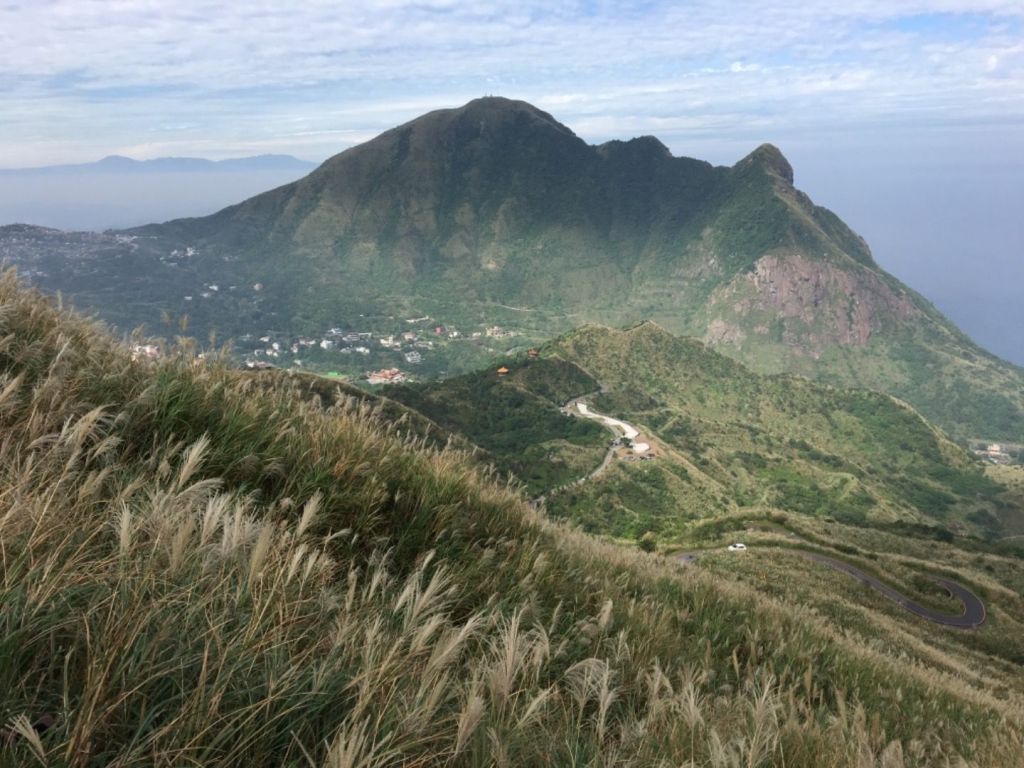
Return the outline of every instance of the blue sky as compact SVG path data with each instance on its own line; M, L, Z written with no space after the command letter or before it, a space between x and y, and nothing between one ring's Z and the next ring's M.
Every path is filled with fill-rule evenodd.
M1020 124L1024 118L1024 4L1017 0L815 0L785 3L756 0L669 2L581 2L401 0L224 3L205 0L10 0L0 5L0 104L0 167L89 160L113 152L139 157L186 153L215 157L284 150L316 161L430 108L454 105L486 93L515 96L547 108L589 141L654 132L676 151L725 162L759 139L886 129L908 125Z
M747 0L617 1L459 0L254 0L244 3L203 0L0 0L0 168L87 161L115 153L142 159L175 154L220 158L279 151L318 161L433 108L455 106L485 93L525 99L547 110L591 143L654 133L676 153L730 165L765 140L780 146L796 168L797 183L817 201L834 209L867 238L880 262L926 295L990 348L1024 365L1024 75L1024 0Z

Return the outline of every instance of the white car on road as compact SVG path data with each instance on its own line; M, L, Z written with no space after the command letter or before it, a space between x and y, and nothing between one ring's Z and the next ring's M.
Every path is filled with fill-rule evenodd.
M727 547L728 551L745 551L747 548L745 544L738 542L731 544Z

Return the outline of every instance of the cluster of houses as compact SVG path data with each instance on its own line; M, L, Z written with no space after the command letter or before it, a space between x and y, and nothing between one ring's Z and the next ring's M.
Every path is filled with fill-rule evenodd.
M310 350L335 351L341 354L349 354L370 355L373 336L371 332L346 331L339 328L332 328L322 337L299 336L286 341L278 340L270 334L261 336L257 339L248 334L239 338L240 343L254 345L245 360L248 368L260 368L272 366L274 361L289 353L294 356ZM301 360L292 360L293 365L301 365Z
M368 373L366 378L369 384L391 384L400 383L406 381L406 374L397 368L388 368Z
M178 266L181 261L192 258L198 255L198 250L190 246L182 249L175 249L159 256L159 260L164 264L170 266ZM128 245L134 250L139 246L133 244L137 236L124 236L118 235L116 237L119 244ZM191 297L186 297L189 301Z
M497 339L510 338L519 334L514 331L508 330L496 325L492 325L487 327L483 333L484 337ZM480 331L472 334L472 338L479 338L481 335Z
M520 335L516 332L492 324L465 336L457 329L423 316L405 319L406 324L420 326L414 329L398 330L388 333L351 330L335 327L317 336L287 336L270 332L258 337L248 334L238 338L238 346L245 351L244 365L252 370L284 366L304 366L303 359L309 354L313 359L312 363L307 359L306 364L316 366L324 361L323 353L371 356L375 350L392 352L400 356L406 366L418 366L423 364L425 356L439 344L453 340L502 339ZM364 379L371 384L396 383L407 380L408 374L395 367L365 372ZM205 292L217 292L221 286L212 284L204 286ZM530 349L530 356L535 357L538 351Z
M268 333L258 338L249 333L239 339L240 344L250 347L244 362L249 369L262 369L276 367L285 358L290 366L303 366L303 361L298 356L311 352L318 354L328 352L343 355L355 355L370 356L374 347L399 353L407 365L422 365L425 352L433 350L437 340L462 338L458 331L445 325L435 325L423 330L411 330L383 335L368 331L349 330L337 327L331 328L320 336L302 336L287 338ZM386 368L366 373L366 379L371 383L396 383L405 380L406 375L397 369ZM406 321L422 323L430 322L430 318L423 317ZM218 286L210 285L207 290L218 290Z
M240 288L236 285L230 285L225 288L216 283L203 284L202 290L197 294L200 299L211 299L222 293L234 292ZM196 249L189 247L183 250L172 250L169 255L159 257L162 262L169 266L178 266L179 260L190 258L198 254ZM262 283L258 282L250 286L254 295L262 292L264 287ZM197 295L191 294L182 296L185 302L192 302Z
M1014 458L1010 452L1011 446L995 443L989 443L971 449L976 456L994 464L1010 464L1014 463ZM1022 446L1013 446L1019 450Z
M265 346L257 345L252 335L243 336L239 341L243 343L252 343L254 347L250 352L247 362L252 367L262 359L268 361L281 357L289 352L295 356L308 349L316 349L344 354L356 354L369 355L374 342L382 348L401 353L408 364L415 365L422 362L424 351L435 349L435 341L430 338L423 338L424 332L409 330L403 332L377 336L370 331L350 331L339 328L331 328L321 338L302 336L285 341L266 334L257 340ZM444 325L437 325L425 332L441 339L461 339L459 331ZM429 318L414 318L406 322L429 322ZM217 286L207 286L208 289L216 290Z
M411 344L414 349L404 353L405 360L411 364L419 364L422 360L422 353L417 350L432 350L434 347L434 342L429 340L420 339L416 333L411 331L408 331L398 336L392 334L379 339L380 345L385 348L394 350L401 351L403 344Z

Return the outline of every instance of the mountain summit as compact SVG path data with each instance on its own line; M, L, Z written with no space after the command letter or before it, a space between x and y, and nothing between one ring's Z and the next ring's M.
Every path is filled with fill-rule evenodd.
M954 434L1024 440L1024 378L1021 371L981 350L918 295L877 266L866 243L837 217L795 188L793 168L778 148L766 143L729 168L677 156L653 136L589 145L549 114L523 101L489 97L423 115L329 159L306 177L203 218L179 220L120 233L133 240L132 260L184 251L201 256L143 278L137 309L107 311L122 324L152 321L153 307L192 316L194 330L232 335L268 327L305 331L359 317L425 313L456 323L493 322L500 312L512 312L537 333L552 336L587 321L623 325L650 318L674 332L694 335L763 372L792 371L828 382L877 388L903 398ZM211 282L261 286L261 294L224 298L215 309L182 301ZM80 282L75 288L81 301L89 299Z

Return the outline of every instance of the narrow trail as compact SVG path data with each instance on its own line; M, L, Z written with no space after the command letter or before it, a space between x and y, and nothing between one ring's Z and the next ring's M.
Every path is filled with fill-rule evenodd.
M985 623L987 616L985 604L974 593L958 582L937 576L928 577L963 604L963 613L958 615L944 613L927 607L907 596L873 576L846 562L824 555L803 550L784 548L778 551L791 553L848 575L866 584L910 613L928 621L945 626L961 629L977 629ZM707 550L678 553L674 558L685 565L695 563Z

